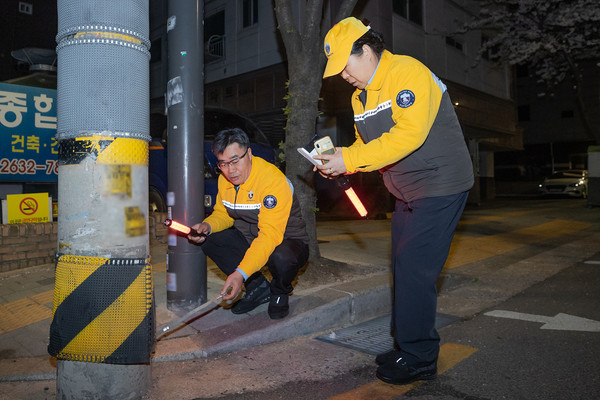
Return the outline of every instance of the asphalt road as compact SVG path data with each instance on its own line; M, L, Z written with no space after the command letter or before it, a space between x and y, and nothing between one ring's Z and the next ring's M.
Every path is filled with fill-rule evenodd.
M284 368L300 368L299 379L256 391L247 386L240 386L240 391L219 398L225 399L264 400L287 399L307 400L326 399L399 399L406 398L422 400L488 400L503 399L520 400L579 399L583 400L596 399L600 390L600 307L600 263L577 263L488 310L484 310L471 318L458 321L439 330L442 338L442 356L447 355L448 344L460 346L458 358L450 361L452 365L435 380L402 386L385 385L374 378L375 366L371 357L340 347L333 352L312 338L303 338L263 348L263 352L279 359L296 358L299 352L309 357L321 356L326 368L316 362L308 364L291 364ZM547 319L551 324L557 314L585 318L592 321L569 320L544 328L545 323L526 319ZM274 373L273 368L265 368L265 381L288 380L288 371L283 370L278 376L268 376ZM500 310L513 312L511 319L485 315ZM266 356L257 357L255 352L241 355L242 360L254 359L259 363ZM312 379L307 379L305 368L313 368ZM344 362L352 364L352 368L344 369ZM197 399L210 399L198 393ZM336 368L339 372L331 374L328 370ZM600 262L600 253L593 261Z
M174 398L267 400L282 399L312 400L395 399L407 398L439 400L554 399L596 399L600 390L600 263L600 244L598 240L600 209L586 207L585 200L563 199L550 200L530 199L506 199L467 209L457 235L455 246L473 246L466 259L449 259L440 281L439 311L458 318L440 330L442 341L438 380L402 386L388 385L376 380L373 356L363 352L316 340L317 335L302 336L286 341L233 353L197 364L159 366L169 384L155 385L153 396L166 392L168 386L181 388L173 392ZM381 240L376 234L372 240Z
M600 263L578 263L535 285L491 309L478 314L471 319L453 324L440 330L445 342L468 344L478 350L433 382L418 387L411 392L410 397L417 399L519 399L535 400L560 399L596 399L600 390L600 269ZM595 257L593 261L599 262L600 257ZM574 317L587 318L581 321Z

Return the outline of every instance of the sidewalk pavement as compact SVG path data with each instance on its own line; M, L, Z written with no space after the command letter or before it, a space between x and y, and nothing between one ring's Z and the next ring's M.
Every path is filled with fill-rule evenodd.
M336 261L308 268L299 275L290 302L290 316L280 320L270 320L265 303L246 315L235 315L225 308L210 305L204 314L156 343L153 363L204 358L308 334L334 330L388 314L391 308L390 240L391 220L320 221L316 224L321 256ZM599 263L600 217L598 210L583 207L581 202L548 202L529 201L487 208L468 208L463 215L439 284L438 312L461 318L468 318L497 304L575 263L591 259ZM0 274L0 382L15 382L56 379L56 361L47 354L54 282L54 265L43 265L23 270ZM158 328L180 317L166 308L166 245L151 246L157 322ZM223 276L213 263L208 264L207 294L209 299L217 296L224 282Z
M318 229L321 253L325 257L339 262L303 270L296 281L293 293L290 297L290 314L282 320L270 320L267 311L267 303L244 315L235 315L227 308L212 304L205 309L203 314L165 336L156 343L153 362L179 361L207 357L302 335L346 326L389 313L390 307L390 285L389 262L390 220L371 221L332 221L320 223ZM0 274L0 382L44 380L54 380L56 376L56 360L49 356L47 351L54 285L54 265L49 264ZM182 317L168 310L166 304L166 244L151 245L151 258L155 296L157 329ZM218 295L225 277L210 260L207 269L207 295L209 300ZM378 238L367 251L361 235Z

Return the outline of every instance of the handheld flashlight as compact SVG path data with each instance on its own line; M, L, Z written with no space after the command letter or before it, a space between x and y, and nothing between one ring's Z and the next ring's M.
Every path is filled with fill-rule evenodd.
M165 225L170 228L185 235L199 236L203 236L206 237L206 234L198 232L198 231L190 227L170 219L166 219L164 222Z

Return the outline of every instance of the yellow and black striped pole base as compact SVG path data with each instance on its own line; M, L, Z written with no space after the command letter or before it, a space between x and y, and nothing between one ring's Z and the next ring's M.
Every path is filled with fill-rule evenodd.
M154 346L154 319L153 290L151 266L146 259L118 259L65 255L58 257L55 280L53 315L50 331L49 353L61 360L116 364L125 364L148 363Z

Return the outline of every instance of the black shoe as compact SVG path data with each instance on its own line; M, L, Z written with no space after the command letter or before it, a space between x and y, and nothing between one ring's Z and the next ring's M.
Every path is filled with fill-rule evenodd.
M434 380L437 376L437 360L430 362L420 362L412 364L408 364L401 356L397 360L391 361L383 364L378 367L376 375L379 379L387 383L398 385L404 385L419 380Z
M381 365L387 363L387 362L396 361L401 355L400 351L396 350L397 349L393 349L388 351L377 355L375 360L378 365Z
M281 319L285 317L289 314L289 296L286 294L280 294L278 295L271 295L270 302L268 308L268 313L271 319Z
M269 301L270 295L270 284L262 275L247 285L246 292L241 300L236 303L231 309L232 313L237 314L243 314L251 311L260 305Z

